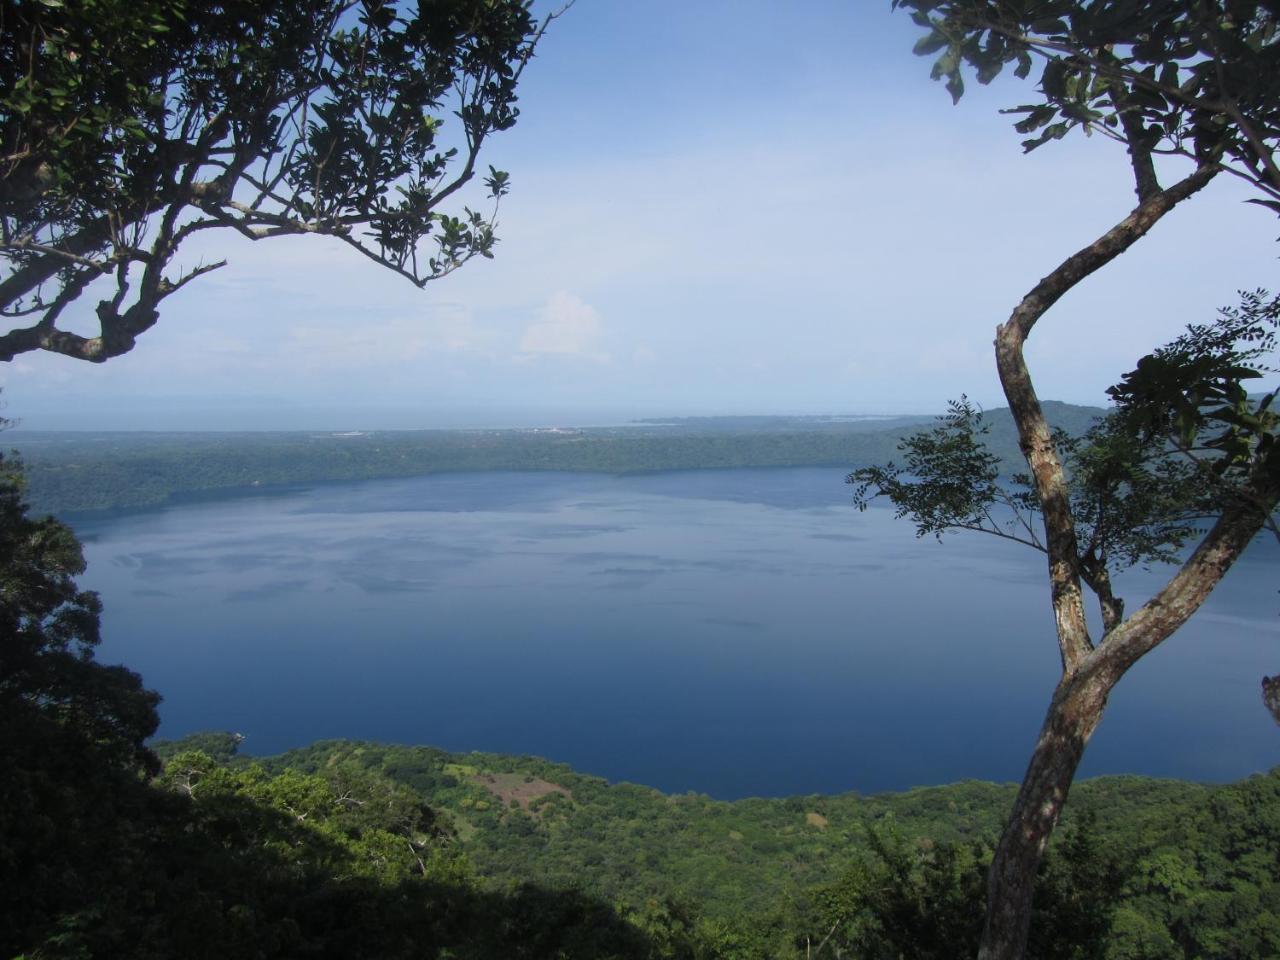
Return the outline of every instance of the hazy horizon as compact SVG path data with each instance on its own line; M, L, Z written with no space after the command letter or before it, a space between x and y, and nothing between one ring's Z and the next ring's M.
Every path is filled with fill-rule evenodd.
M660 422L705 419L766 419L770 418L884 420L942 414L945 408L917 409L695 410L604 408L511 408L492 406L437 407L429 410L377 405L348 408L282 404L269 408L242 403L216 408L186 402L172 397L169 402L150 409L38 409L33 413L0 409L11 420L6 431L12 434L47 432L135 432L194 433L307 432L596 428L654 425Z

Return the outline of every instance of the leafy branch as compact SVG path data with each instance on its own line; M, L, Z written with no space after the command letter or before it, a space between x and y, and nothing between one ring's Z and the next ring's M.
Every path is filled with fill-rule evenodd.
M225 227L255 241L289 235L329 235L418 286L447 275L475 257L493 257L499 200L509 191L509 175L491 166L483 182L489 211L445 209L476 176L480 151L491 134L512 127L518 118L516 86L546 31L572 2L537 23L523 0L477 0L403 7L392 0L306 0L288 9L273 3L192 7L169 0L84 0L80 4L5 4L0 61L0 206L0 317L36 320L0 333L0 360L39 348L98 362L125 352L157 321L160 302L220 263L164 274L186 239L198 232ZM99 333L89 338L57 328L62 311L100 277L114 277L115 293L96 305Z

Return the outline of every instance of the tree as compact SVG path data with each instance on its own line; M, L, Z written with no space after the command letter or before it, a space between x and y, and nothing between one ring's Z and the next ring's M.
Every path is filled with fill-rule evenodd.
M168 271L185 241L208 230L232 230L252 240L312 234L334 237L420 287L477 256L492 257L497 201L508 191L508 174L490 167L484 182L492 210L443 212L476 174L480 150L489 135L517 122L516 84L552 18L534 21L527 0L426 0L401 6L392 0L304 0L289 4L241 0L196 4L185 0L0 0L0 312L9 328L0 335L0 360L41 349L97 363L124 353L157 321L160 302L225 260ZM57 326L65 310L96 284L108 292L95 306L99 334L88 338Z
M987 960L1021 957L1026 947L1037 866L1059 818L1080 759L1114 686L1134 663L1170 636L1200 606L1251 539L1268 524L1280 496L1280 468L1270 399L1252 401L1243 385L1257 370L1250 349L1275 326L1276 306L1262 295L1246 296L1241 307L1143 359L1113 391L1117 416L1075 447L1053 434L1044 415L1022 350L1036 325L1062 296L1147 234L1164 215L1223 173L1249 181L1261 194L1253 201L1280 213L1280 171L1274 158L1280 139L1280 6L1272 0L1027 0L894 0L926 31L915 52L936 57L932 72L958 101L969 71L985 84L1009 67L1022 79L1039 69L1038 99L1013 109L1029 151L1080 129L1116 140L1125 146L1139 204L1107 232L1063 261L1024 296L995 336L997 368L1029 469L1024 487L1002 488L975 443L973 410L961 404L939 434L906 448L909 457L938 466L938 475L917 480L889 468L852 475L868 495L885 493L926 532L967 525L1010 533L985 506L1040 513L1042 528L1016 527L1045 552L1062 669L1022 786L989 871L987 916L979 955ZM1192 533L1197 515L1210 518L1198 544L1160 591L1129 615L1111 591L1108 570L1115 565L1173 550ZM1103 635L1095 642L1085 618L1084 587L1095 593L1104 619ZM1180 485L1172 502L1163 502L1158 470L1168 469ZM1166 187L1160 178L1180 158L1191 170Z
M142 688L140 678L123 667L98 665L92 654L99 641L100 602L95 592L79 590L74 578L84 570L83 552L71 529L51 516L36 520L27 515L20 462L0 456L0 637L0 709L4 712L6 733L20 727L28 737L40 726L74 736L111 767L126 770L152 770L157 762L143 744L156 728L158 695Z
M914 960L951 960L976 948L980 934L985 866L991 850L982 844L938 843L924 837L911 844L891 824L867 829L867 849L835 883L816 890L810 914L804 921L822 931L820 936L806 938L807 957L852 956L868 960L910 957ZM1110 934L1122 887L1122 872L1115 856L1100 852L1090 840L1089 823L1074 825L1040 866L1040 884L1034 906L1037 921L1035 955L1040 960L1073 960L1101 955Z
M100 665L92 656L99 639L100 603L95 593L79 590L74 578L85 569L81 549L71 530L53 518L29 518L22 496L21 467L16 461L0 457L0 770L0 931L0 952L7 956L26 949L33 934L94 907L94 896L121 879L121 824L135 822L137 809L146 805L143 780L159 766L144 741L156 730L158 695L144 688L138 675L123 667Z

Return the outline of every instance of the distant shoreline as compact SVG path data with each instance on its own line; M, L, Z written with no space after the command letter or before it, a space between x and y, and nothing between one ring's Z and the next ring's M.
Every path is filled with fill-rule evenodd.
M63 432L13 431L4 437L24 457L29 481L28 498L34 512L69 516L161 507L210 499L265 494L316 484L472 472L548 472L626 474L712 469L796 467L838 467L849 470L894 459L903 437L928 425L933 418L918 416L876 417L728 417L639 422L618 428L541 428L391 431L193 432ZM1004 409L988 413L990 447L1012 467L1020 465L1012 422ZM1046 403L1054 422L1071 432L1082 432L1101 409Z

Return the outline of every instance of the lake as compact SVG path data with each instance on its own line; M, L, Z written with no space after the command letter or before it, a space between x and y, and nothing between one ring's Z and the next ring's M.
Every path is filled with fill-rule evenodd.
M90 566L82 584L101 592L106 608L100 660L127 663L164 695L161 736L220 728L245 734L245 751L265 755L325 738L357 738L544 756L599 776L729 799L743 796L895 790L968 778L1019 780L1059 669L1041 553L976 533L921 540L885 506L858 513L839 469L711 470L621 477L585 474L485 473L328 485L76 521ZM1280 550L1259 540L1188 626L1134 669L1119 687L1085 758L1084 774L1135 773L1216 781L1237 778L1280 762L1280 731L1260 704L1261 675L1280 671ZM1161 572L1134 571L1119 581L1132 609L1158 584Z

